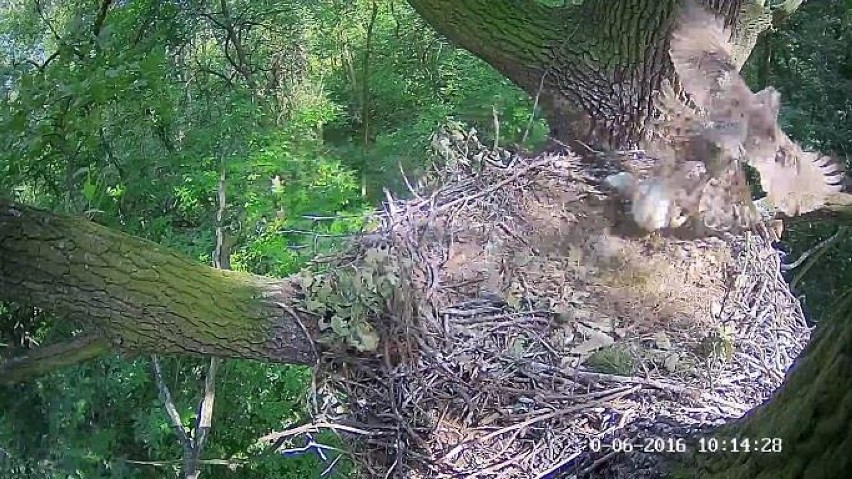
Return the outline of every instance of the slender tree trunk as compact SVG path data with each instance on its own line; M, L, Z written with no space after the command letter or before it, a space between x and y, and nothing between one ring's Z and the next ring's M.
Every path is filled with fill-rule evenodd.
M586 0L580 6L548 7L535 2L522 2L511 0L409 0L410 4L439 32L458 45L484 60L532 96L539 95L554 137L569 141L581 138L585 143L623 147L635 144L643 135L646 121L652 114L652 95L663 79L671 79L674 74L668 54L668 41L680 4L679 0ZM710 0L704 2L709 8L723 16L735 35L737 59L741 66L753 47L758 35L771 23L772 17L760 2L745 0Z
M23 302L50 309L82 323L108 340L114 349L132 353L181 354L257 359L271 361L309 364L315 361L314 345L308 336L316 333L316 321L309 316L297 318L291 308L296 292L292 282L215 269L195 263L151 242L120 233L84 220L61 216L20 205L0 201L0 299ZM87 348L84 355L79 348L69 348L68 357L87 356L104 348Z
M370 147L370 138L371 134L370 127L370 59L372 51L372 44L375 26L379 10L379 5L375 0L372 4L370 17L366 31L366 38L363 56L362 67L361 115L362 131L361 168L361 197L367 197L367 188L368 154Z

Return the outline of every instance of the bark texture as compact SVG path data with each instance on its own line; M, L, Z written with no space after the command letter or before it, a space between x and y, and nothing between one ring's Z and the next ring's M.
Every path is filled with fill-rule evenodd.
M286 305L292 303L295 292L292 283L202 266L149 241L120 233L84 220L61 216L16 204L0 202L0 299L27 303L57 312L84 325L86 329L108 340L115 350L133 353L181 354L243 358L292 363L311 363L316 359L312 340L305 335L316 332L316 322L307 317L298 320Z
M852 295L848 295L839 313L819 326L812 341L793 367L780 391L766 404L752 411L741 421L706 436L720 439L741 438L755 439L760 443L766 440L781 439L781 451L776 453L756 452L754 447L751 453L719 453L698 457L697 463L686 464L685 472L676 476L715 479L831 479L849 476L852 465Z
M623 147L634 145L643 137L645 123L653 113L651 96L664 78L673 79L674 73L668 54L669 37L681 4L679 0L587 0L578 6L548 7L533 1L499 0L409 0L410 4L438 31L454 43L484 60L532 96L539 96L554 137L568 141L581 139L590 144ZM772 16L761 0L704 0L705 5L725 18L738 46L736 54L740 67L748 56L759 34L771 24Z

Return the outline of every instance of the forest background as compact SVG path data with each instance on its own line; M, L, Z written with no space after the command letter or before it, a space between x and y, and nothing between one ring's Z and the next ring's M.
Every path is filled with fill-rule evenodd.
M133 0L117 2L106 15L101 2L10 0L0 2L0 191L19 201L77 215L171 247L210 265L218 226L225 225L231 269L285 277L363 226L358 217L383 199L383 187L404 196L403 172L412 179L431 168L430 134L449 120L476 128L487 142L533 149L545 140L548 129L532 99L483 62L441 39L405 2L394 0L322 1L191 0L180 2ZM181 451L153 383L150 358L109 357L58 371L40 379L0 390L0 454L37 461L46 478L163 477L180 466ZM782 92L784 127L798 142L848 158L852 141L852 1L811 0L779 27L762 36L744 71L755 90L771 84ZM315 477L322 466L313 454L286 459L255 446L258 437L306 421L309 368L229 359L220 366L212 431L203 457L240 461L240 467L204 466L203 477ZM852 286L852 239L842 225L831 222L798 222L788 229L782 246L793 259L826 239L834 239L788 274L813 321L818 321L835 295ZM0 356L9 357L23 349L67 337L70 326L37 309L0 303ZM206 361L188 358L162 358L163 373L185 423L192 422L203 386ZM217 221L217 188L223 175L228 208Z

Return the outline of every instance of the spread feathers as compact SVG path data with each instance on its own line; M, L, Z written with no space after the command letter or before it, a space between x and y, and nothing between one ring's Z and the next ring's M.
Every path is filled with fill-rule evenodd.
M645 149L661 160L654 177L631 188L633 215L639 225L649 231L684 223L684 217L696 218L712 230L735 230L749 228L763 219L752 203L742 164L747 164L758 172L762 189L768 193L764 201L775 210L790 216L801 214L834 204L852 204L852 196L841 192L844 173L840 165L829 156L803 150L780 129L777 120L781 96L772 87L753 93L739 74L732 58L731 36L720 18L688 1L670 38L670 55L676 73L692 104L682 101L668 82L663 82L654 102L659 114ZM686 180L694 162L704 165L698 180Z

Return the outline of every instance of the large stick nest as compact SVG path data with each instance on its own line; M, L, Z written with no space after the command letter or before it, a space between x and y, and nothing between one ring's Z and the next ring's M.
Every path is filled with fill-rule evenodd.
M658 235L615 235L624 208L601 185L602 177L612 172L605 162L584 160L564 149L532 157L483 147L472 132L441 130L432 143L444 160L425 187L412 189L413 197L404 201L388 198L375 232L360 239L335 268L357 267L368 250L379 248L410 266L382 315L371 320L380 340L378 353L354 360L352 354L326 354L315 421L338 426L367 477L479 477L483 478L618 477L653 477L659 465L654 457L637 453L653 438L673 439L738 418L771 395L810 335L798 302L780 274L780 254L758 235L685 240ZM622 440L638 445L633 454L619 454L604 447Z

